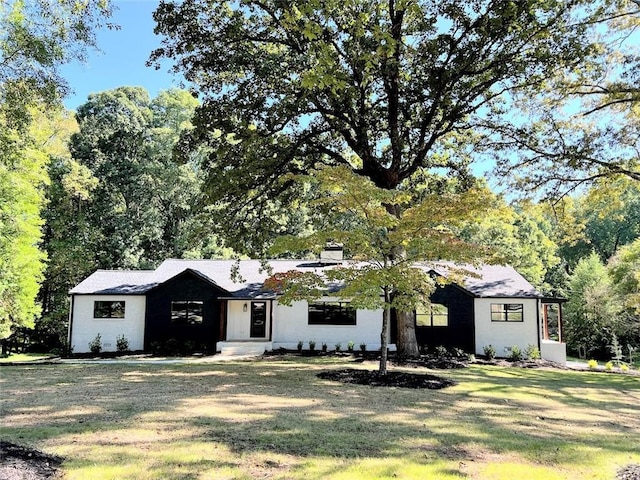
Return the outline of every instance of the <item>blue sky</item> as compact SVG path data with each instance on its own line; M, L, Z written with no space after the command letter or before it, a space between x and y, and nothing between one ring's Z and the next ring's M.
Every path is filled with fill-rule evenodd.
M152 32L155 25L152 15L160 0L115 0L114 4L117 8L110 22L120 25L120 30L112 30L104 29L97 32L97 43L102 52L91 52L85 64L76 63L64 66L61 70L62 75L68 82L73 92L64 101L66 108L73 110L86 101L89 94L107 90L122 86L141 86L146 88L153 98L158 91L179 86L180 78L167 72L170 66L169 62L160 70L144 66L152 50L160 46L161 38Z

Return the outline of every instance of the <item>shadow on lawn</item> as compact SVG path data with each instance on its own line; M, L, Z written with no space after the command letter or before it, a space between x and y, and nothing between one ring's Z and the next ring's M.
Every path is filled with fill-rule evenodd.
M589 465L591 444L612 453L637 454L640 426L640 383L637 378L559 371L480 367L435 373L459 381L458 387L437 391L347 385L315 378L319 370L344 367L344 363L265 362L171 366L129 365L49 366L4 369L3 436L14 442L41 447L43 442L69 452L69 468L81 469L97 463L106 468L140 464L159 455L149 466L158 478L187 478L204 469L239 469L248 475L304 469L305 461L326 458L358 459L365 458L386 458L392 471L396 461L426 464L443 460L458 462L486 461L504 454L514 454L536 463ZM333 465L320 468L316 478L331 476ZM450 474L464 475L462 468L449 466ZM268 455L292 457L288 463ZM175 455L157 453L164 450L175 450ZM255 455L260 461L246 460Z

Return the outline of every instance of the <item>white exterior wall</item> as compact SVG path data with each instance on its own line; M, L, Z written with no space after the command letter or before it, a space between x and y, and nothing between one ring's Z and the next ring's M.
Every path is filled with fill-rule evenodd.
M327 344L329 350L333 350L336 343L340 343L342 349L346 351L348 342L353 341L357 351L361 343L365 343L368 350L380 349L380 335L382 324L382 310L356 310L356 325L308 325L308 302L300 301L287 306L274 302L273 327L273 349L282 348L295 349L299 341L304 341L304 349L308 348L308 343L311 339L316 342L316 350L320 350L323 342ZM322 301L339 301L334 298L323 297ZM394 349L395 345L389 345L390 349Z
M490 345L494 346L497 357L507 357L512 346L517 345L524 352L528 345L538 346L538 318L539 312L537 307L538 299L512 298L476 298L474 302L475 314L475 338L476 354L482 355L485 346ZM491 303L510 304L523 304L523 322L491 322Z
M117 351L116 342L117 337L124 335L129 343L129 351L143 350L144 346L145 313L146 303L146 297L141 295L73 295L73 301L72 322L70 343L74 353L84 353L90 351L88 344L100 333L102 341L102 352ZM125 318L94 318L94 301L125 301Z
M227 325L226 340L231 342L236 341L261 340L257 337L250 337L251 313L251 300L231 300L227 302ZM266 303L267 310L266 315L267 324L266 327L266 336L262 339L268 339L270 330L271 304L271 300L258 300ZM247 310L245 313L243 310L245 303L247 306Z

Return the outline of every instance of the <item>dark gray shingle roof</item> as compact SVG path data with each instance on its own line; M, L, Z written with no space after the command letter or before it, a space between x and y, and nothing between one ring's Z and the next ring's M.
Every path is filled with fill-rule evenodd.
M241 278L232 278L232 271L237 264L235 260L188 260L170 259L165 261L154 271L138 271L98 270L71 290L70 294L143 294L187 270L191 270L204 277L233 297L246 298L274 298L273 292L262 291L262 284L268 276L259 260L240 260L238 271ZM478 297L497 297L538 298L542 295L512 267L499 265L483 265L478 267L462 266L455 267L452 263L440 262L431 264L421 264L420 267L447 277L453 268L463 268L474 273L478 276L465 276L461 286L471 294ZM273 260L268 262L275 273L280 273L292 270L321 272L335 266L302 260Z
M70 291L71 294L143 294L150 289L149 280L154 271L142 270L137 271L111 270L98 270L84 280Z
M432 265L431 270L447 278L449 268L462 268L474 274L475 275L465 275L462 286L466 290L477 297L485 297L489 298L498 297L532 298L541 298L542 296L529 282L512 267L507 265L482 265L477 267L469 266L455 266L451 263L445 262L440 262Z

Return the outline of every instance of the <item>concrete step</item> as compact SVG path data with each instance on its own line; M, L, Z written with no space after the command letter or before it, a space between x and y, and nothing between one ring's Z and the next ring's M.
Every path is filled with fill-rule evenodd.
M262 355L267 350L272 350L272 342L258 342L248 341L246 342L219 342L218 344L221 355L233 356L258 355Z

